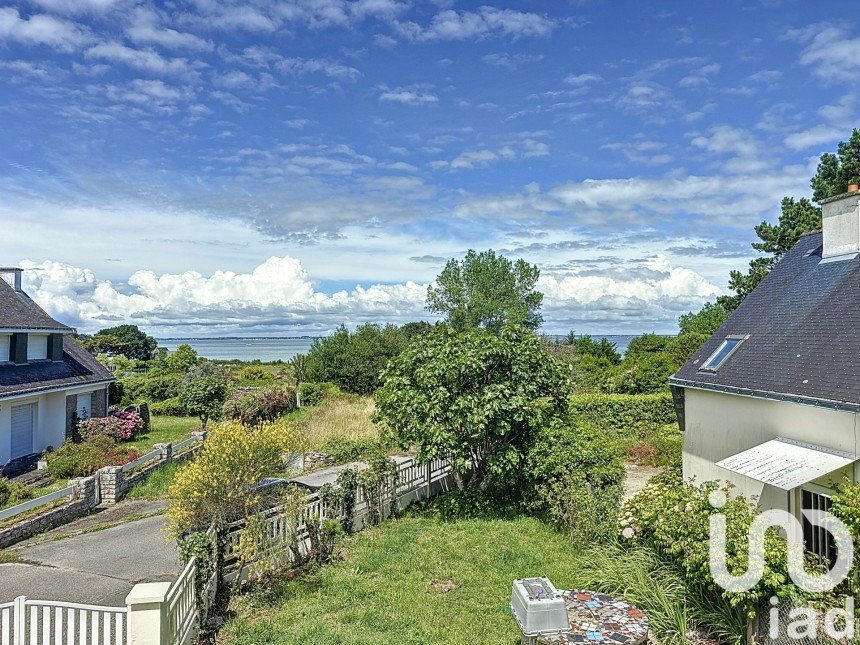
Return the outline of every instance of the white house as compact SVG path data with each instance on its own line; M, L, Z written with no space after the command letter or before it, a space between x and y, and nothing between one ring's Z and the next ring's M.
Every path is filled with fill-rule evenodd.
M683 471L686 479L730 481L743 496L758 498L761 507L787 510L802 520L801 508L829 509L833 483L846 477L858 482L860 446L860 192L854 191L822 201L823 231L804 235L701 349L670 381L683 434ZM834 547L828 534L805 523L807 547L820 555L832 556Z
M107 415L108 387L114 378L99 362L76 342L73 329L54 320L22 291L21 284L22 270L17 268L0 268L0 472L9 475L28 468L45 448L58 447L72 435L75 419Z

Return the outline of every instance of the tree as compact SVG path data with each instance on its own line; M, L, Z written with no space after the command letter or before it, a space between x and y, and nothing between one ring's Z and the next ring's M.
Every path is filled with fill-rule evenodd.
M301 407L301 384L307 379L308 365L308 359L306 355L298 354L291 359L290 359L289 363L293 370L294 379L296 384L295 389L296 407Z
M723 324L730 314L730 310L718 303L707 302L698 313L690 312L679 317L679 334L699 334L707 336L711 335Z
M816 175L810 180L814 191L813 198L816 202L845 192L849 184L860 183L860 140L860 130L854 129L849 140L838 144L837 154L827 153L821 156Z
M227 381L223 374L211 364L207 363L190 370L182 380L179 393L180 401L187 412L200 418L204 430L210 418L218 418L227 395Z
M440 326L409 346L383 373L380 388L375 395L377 410L373 419L379 423L385 436L404 447L417 446L419 462L443 457L451 460L458 487L485 491L491 486L514 483L537 430L566 413L569 388L569 369L544 351L536 334L523 327L507 327L498 334L482 329L470 329L459 333L447 326Z
M332 335L315 341L308 354L307 377L310 381L325 382L333 382L345 391L360 394L371 394L378 386L379 375L389 361L400 353L407 344L400 330L394 325L381 326L373 324L366 324L358 327L352 333L343 325Z
M521 325L530 329L536 329L542 324L543 318L539 311L544 294L534 290L540 274L538 267L519 260L514 263L490 250L480 253L470 249L461 262L451 258L437 278L435 284L428 287L426 308L432 312L446 315L448 323L457 331L483 327L497 334L506 325Z
M91 337L81 339L81 344L89 351L94 354L102 353L121 354L130 359L149 361L157 347L157 341L143 332L135 325L121 325L115 327L107 328L99 331Z
M197 353L190 345L183 343L177 347L174 351L169 353L164 360L164 365L167 372L174 373L186 373L197 364L199 359Z
M569 344L574 347L576 353L579 357L588 356L603 360L610 364L617 364L621 362L621 356L617 350L617 345L604 337L597 341L590 335L577 336L572 330L568 335L567 339Z

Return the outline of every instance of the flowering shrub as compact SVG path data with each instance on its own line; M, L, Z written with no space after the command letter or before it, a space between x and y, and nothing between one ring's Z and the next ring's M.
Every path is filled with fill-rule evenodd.
M774 530L768 531L765 541L765 570L760 582L748 592L736 593L726 591L715 582L711 574L709 560L710 514L720 512L726 516L727 530L726 551L728 568L735 576L745 572L748 564L748 544L749 528L758 511L742 497L729 497L729 487L721 489L717 482L707 482L698 486L682 483L679 472L674 471L652 480L645 488L623 506L621 521L622 534L627 540L648 546L677 567L689 581L710 592L719 594L734 607L741 608L750 613L764 601L772 596L783 598L798 598L801 592L791 583L787 570L787 544ZM709 495L716 490L723 490L729 501L718 511L710 505Z
M110 413L107 417L86 419L79 422L78 427L81 435L85 440L97 436L106 436L118 441L127 441L143 430L145 424L141 416L135 412L116 411Z
M250 428L257 428L266 423L272 423L280 417L296 408L295 391L289 388L266 388L244 393L237 393L226 401L223 406L222 413L225 418L235 420Z
M169 530L177 537L188 531L203 530L213 523L223 526L227 522L254 512L263 501L261 492L257 485L263 478L275 475L284 470L283 457L286 453L301 451L302 446L297 429L281 419L275 423L267 423L256 429L249 429L237 422L225 422L215 424L196 458L178 471L167 493L169 506L166 515Z

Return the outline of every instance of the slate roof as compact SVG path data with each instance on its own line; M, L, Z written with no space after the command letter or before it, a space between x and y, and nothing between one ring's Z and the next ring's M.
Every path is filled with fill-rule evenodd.
M7 329L20 329L49 330L66 333L74 329L56 321L23 292L18 292L4 280L0 279L0 328Z
M719 329L670 380L671 385L715 390L860 412L860 258L822 263L822 233L805 234ZM698 370L729 335L750 335L715 373Z
M19 365L0 365L0 399L14 395L31 393L63 387L71 387L88 384L113 381L114 377L97 359L79 345L71 335L65 335L63 339L63 362L40 361Z

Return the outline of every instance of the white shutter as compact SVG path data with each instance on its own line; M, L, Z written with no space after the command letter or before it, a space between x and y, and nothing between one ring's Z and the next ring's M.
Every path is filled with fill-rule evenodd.
M92 393L77 394L77 415L80 420L92 418Z
M9 361L10 337L9 335L0 335L0 362L5 362Z
M43 334L28 334L27 360L40 360L47 359L47 354L48 336Z
M33 453L34 430L35 418L35 404L26 404L28 405L13 406L11 409L11 458L13 459Z

